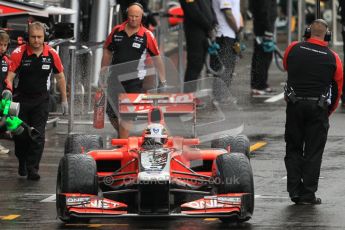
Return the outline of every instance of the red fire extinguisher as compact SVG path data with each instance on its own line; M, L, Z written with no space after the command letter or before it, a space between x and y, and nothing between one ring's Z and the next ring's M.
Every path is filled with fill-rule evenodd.
M105 101L105 96L103 90L97 90L96 94L95 95L94 114L93 121L93 127L97 129L101 129L104 128L104 119Z

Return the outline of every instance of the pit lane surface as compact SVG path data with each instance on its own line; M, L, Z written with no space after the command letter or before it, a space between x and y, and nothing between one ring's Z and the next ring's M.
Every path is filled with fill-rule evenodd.
M284 142L282 133L284 129L284 112L283 105L275 105L274 111L266 111L273 106L260 103L248 114L254 124L249 123L244 131L249 134L252 145L261 140L268 143L252 153L251 162L254 174L255 188L255 209L253 218L247 223L230 225L221 223L218 219L152 219L148 220L138 219L93 219L89 224L65 224L56 218L54 198L57 167L60 158L63 154L64 135L56 135L53 129L48 131L47 142L40 172L42 177L40 181L36 182L28 181L24 178L17 177L17 162L13 153L0 156L0 221L1 229L115 229L223 229L231 227L233 229L328 229L344 229L345 221L343 217L345 210L345 203L344 199L345 189L343 177L345 173L344 165L345 161L344 145L345 139L344 133L345 125L344 111L337 111L332 120L329 138L324 155L321 173L319 191L318 195L323 199L323 204L316 206L296 206L291 203L286 192L286 175L283 161L284 153ZM7 141L2 141L3 144L11 148L13 143ZM265 134L266 130L271 130L270 134Z

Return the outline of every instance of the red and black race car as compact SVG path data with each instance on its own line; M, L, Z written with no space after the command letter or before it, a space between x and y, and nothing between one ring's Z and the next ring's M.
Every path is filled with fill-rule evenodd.
M103 141L100 135L82 135L76 134L68 136L65 147L65 156L61 159L58 170L56 193L56 204L58 216L64 222L102 217L216 217L226 222L234 221L241 222L249 220L253 214L254 206L254 187L252 170L248 156L249 152L249 142L247 137L243 135L231 136L226 135L211 142L211 147L199 147L199 138L188 138L170 135L165 123L164 114L177 112L183 110L184 113L195 112L196 107L194 98L189 94L166 94L162 95L140 94L140 99L134 94L136 104L128 106L120 101L120 113L135 111L140 111L147 114L147 124L141 136L131 136L126 139L111 139L112 149L103 149Z

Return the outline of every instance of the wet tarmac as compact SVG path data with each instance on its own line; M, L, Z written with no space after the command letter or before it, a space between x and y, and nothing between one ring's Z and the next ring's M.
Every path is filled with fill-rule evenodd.
M0 155L0 229L139 229L172 229L176 230L205 229L339 229L345 229L345 195L345 166L345 110L339 109L332 117L328 140L324 154L321 172L318 195L322 198L323 204L315 206L296 206L289 199L286 190L286 174L284 162L285 146L283 135L285 123L285 103L281 100L271 103L265 103L265 99L251 99L249 95L249 56L237 69L237 75L233 84L237 86L233 92L238 98L238 103L242 108L245 121L244 133L249 136L251 144L262 143L259 148L251 153L251 163L254 174L255 192L255 208L253 218L244 224L223 224L220 220L212 218L204 219L94 219L85 224L65 224L56 218L55 203L55 188L58 163L63 154L63 149L65 136L55 132L56 127L47 130L46 145L40 171L41 180L36 182L29 181L16 175L18 164L13 152L13 143L8 140L1 140L1 144L11 148L11 153ZM273 87L281 91L281 84L284 80L284 75L273 66L270 73L270 80Z
M345 229L344 215L345 211L345 203L344 198L345 190L343 174L345 176L345 154L344 149L345 135L343 131L345 129L343 120L345 115L344 111L338 110L331 121L331 127L323 159L318 196L322 198L323 204L315 206L299 206L291 204L286 191L286 174L283 160L285 147L282 134L284 121L284 109L283 105L270 112L272 116L268 117L256 107L254 112L248 107L248 116L253 117L253 124L248 123L244 132L249 134L252 145L260 141L268 144L251 153L251 162L254 174L255 188L255 209L253 218L246 223L229 225L223 224L217 219L153 219L147 220L139 219L94 219L86 224L65 224L56 218L55 203L55 188L57 167L59 160L63 155L63 149L65 136L55 134L54 128L48 130L47 141L40 171L42 178L37 182L28 181L24 178L17 177L17 162L13 153L0 155L0 229L86 229L90 228L105 229L311 229ZM2 140L2 144L12 149L12 141ZM261 105L261 109L267 111L270 106ZM271 130L270 134L264 130ZM278 126L277 120L281 120Z

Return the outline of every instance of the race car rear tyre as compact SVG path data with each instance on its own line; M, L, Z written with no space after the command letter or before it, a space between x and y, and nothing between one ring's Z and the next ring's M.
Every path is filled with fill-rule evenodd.
M72 134L67 137L65 143L65 147L64 154L70 153L71 154L76 154L85 153L91 150L98 149L103 149L103 140L101 136L97 135L90 135Z
M230 154L224 154L217 156L216 161L217 170L217 174L220 179L220 183L217 184L218 194L235 193L250 193L250 197L249 201L246 206L247 210L246 211L250 215L243 219L238 219L220 218L223 222L227 222L234 221L241 222L249 220L254 210L254 185L252 169L248 158L245 154L241 153L232 153Z
M70 222L79 221L79 219L74 218L67 213L66 205L66 201L63 196L59 196L59 194L64 193L78 193L96 195L98 194L98 182L96 164L95 160L91 157L87 155L83 154L66 154L60 161L58 169L57 181L56 190L56 205L58 217L65 222ZM86 221L86 219L80 219L82 220Z
M236 139L232 136L228 135L226 135L219 138L220 139L212 140L211 145L212 148L222 148L228 150L228 149L230 145L230 149L232 149L232 147L235 143Z
M246 135L240 134L242 135L237 135L235 138L234 144L232 145L231 146L231 152L243 153L244 154L249 158L250 156L250 143L248 137Z

